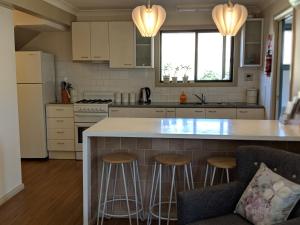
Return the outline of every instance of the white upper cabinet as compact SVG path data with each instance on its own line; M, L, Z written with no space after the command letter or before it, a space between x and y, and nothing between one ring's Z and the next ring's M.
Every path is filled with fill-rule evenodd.
M154 66L154 39L150 37L142 37L140 33L136 28L135 30L135 44L136 50L135 48L136 62L136 67L139 68L153 68Z
M73 22L72 25L72 42L73 56L73 60L80 61L109 61L109 41L108 26L108 22Z
M90 28L91 26L91 56L92 60L96 60L107 61L109 60L109 41L108 26L108 22L92 22Z
M91 60L91 40L90 23L84 22L75 22L73 23L72 24L72 42L73 60L87 61Z
M259 18L252 18L247 20L242 30L241 35L241 50L240 57L241 55L240 66L243 67L260 67L262 64L262 60L263 38L263 19Z
M125 22L121 21L123 22L109 22L109 37L110 59L110 67L113 68L134 68L135 66L135 56L134 52L135 46L135 39L134 24L131 22Z

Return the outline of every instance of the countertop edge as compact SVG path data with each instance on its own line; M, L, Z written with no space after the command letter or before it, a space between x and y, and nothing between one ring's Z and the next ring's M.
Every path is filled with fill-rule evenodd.
M225 104L227 103L222 104L214 103L203 104L189 103L184 104L176 103L161 103L141 104L137 103L133 104L119 104L113 103L108 106L111 108L249 108L249 109L253 108L255 109L260 108L264 108L264 106L257 104L237 103L231 103Z
M153 138L174 139L193 139L214 140L226 140L247 141L284 141L299 142L300 138L298 137L292 137L270 136L248 136L226 135L199 135L191 134L168 134L146 133L148 134L140 133L121 133L123 134L112 132L108 132L90 131L86 131L83 135L89 138L106 137L114 137L135 138Z

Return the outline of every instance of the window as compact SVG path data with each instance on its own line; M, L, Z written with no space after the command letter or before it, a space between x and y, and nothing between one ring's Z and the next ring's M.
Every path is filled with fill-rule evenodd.
M188 77L188 80L192 82L232 82L233 78L233 49L234 45L232 37L224 37L216 30L205 30L201 31L161 31L161 43L160 47L161 52L160 65L160 81L163 82L163 76L176 77L179 82L183 81L184 76Z

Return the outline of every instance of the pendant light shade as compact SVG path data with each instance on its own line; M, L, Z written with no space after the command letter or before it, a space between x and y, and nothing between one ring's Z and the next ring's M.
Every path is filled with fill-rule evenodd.
M139 6L134 9L132 13L132 18L136 26L140 32L143 37L154 37L157 33L163 24L165 20L166 16L166 12L164 8L162 6L158 5L152 5L150 8L150 3L148 6L142 5L144 6Z
M300 0L289 0L290 4L294 7L298 7L296 6L300 5Z
M242 5L237 4L233 4L230 0L227 4L222 4L215 6L212 12L212 16L215 23L220 33L224 36L235 36L246 21L248 16L248 12L246 7Z

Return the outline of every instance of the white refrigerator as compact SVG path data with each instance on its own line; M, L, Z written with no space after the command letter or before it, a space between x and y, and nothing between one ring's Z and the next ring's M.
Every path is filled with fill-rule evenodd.
M54 55L49 54L38 51L28 51L26 52L16 52L16 60L17 64L16 68L18 97L19 119L20 130L21 158L47 158L48 156L46 141L46 112L45 108L46 104L55 102L55 70Z

